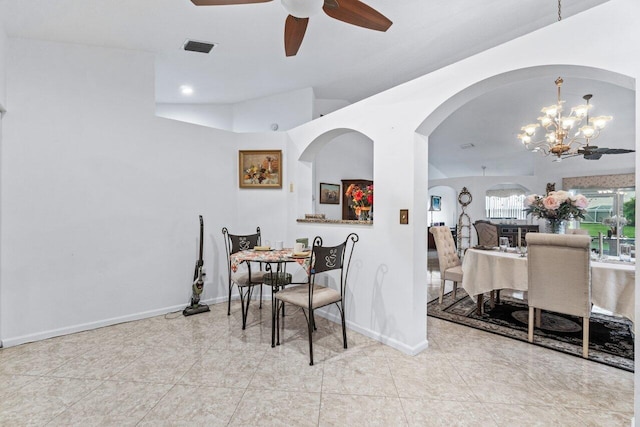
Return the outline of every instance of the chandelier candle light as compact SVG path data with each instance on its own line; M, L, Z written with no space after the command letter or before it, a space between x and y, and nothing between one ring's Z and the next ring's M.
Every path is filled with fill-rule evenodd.
M521 127L522 133L517 136L529 151L540 152L547 156L552 155L556 156L558 161L567 156L578 154L580 148L589 147L590 141L597 138L601 131L612 118L611 116L605 116L589 117L589 112L592 107L590 101L593 95L589 94L582 96L586 103L573 107L568 115L563 115L563 105L565 101L561 99L561 87L564 80L560 76L555 82L557 89L557 103L541 109L543 115L538 118L539 123L534 123ZM544 140L538 141L533 140L538 127L543 127L546 132ZM571 130L581 124L584 119L585 123L572 137Z

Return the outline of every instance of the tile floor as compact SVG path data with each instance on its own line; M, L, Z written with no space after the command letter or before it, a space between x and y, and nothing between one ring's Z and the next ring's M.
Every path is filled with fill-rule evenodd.
M342 349L340 327L318 317L319 329L314 340L316 364L309 367L305 322L301 312L287 312L284 345L270 348L270 302L260 310L253 303L246 331L240 329L240 305L234 303L231 316L226 316L226 304L213 305L211 312L184 318L180 313L132 322L0 350L0 426L42 425L53 426L271 426L397 426L630 426L633 413L633 374L588 361L436 319L427 318L429 348L415 357L408 356L350 330L348 351ZM437 296L439 279L436 271L430 273L430 297Z

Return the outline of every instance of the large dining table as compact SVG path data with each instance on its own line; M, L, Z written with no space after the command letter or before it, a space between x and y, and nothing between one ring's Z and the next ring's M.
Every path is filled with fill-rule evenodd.
M506 289L518 290L524 292L528 291L528 269L527 257L523 257L514 252L501 252L496 250L467 249L462 262L463 277L462 286L470 297L481 304L483 293ZM621 262L612 258L591 261L591 293L593 305L634 322L635 300L635 262Z

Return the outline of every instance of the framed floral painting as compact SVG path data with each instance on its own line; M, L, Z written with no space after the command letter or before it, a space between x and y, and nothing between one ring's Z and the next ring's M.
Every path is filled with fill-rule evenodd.
M239 150L239 188L282 188L282 150Z

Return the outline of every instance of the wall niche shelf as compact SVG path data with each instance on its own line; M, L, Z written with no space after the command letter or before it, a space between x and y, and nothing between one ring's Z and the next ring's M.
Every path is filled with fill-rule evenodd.
M312 218L296 219L297 223L305 223L328 224L339 224L360 225L369 225L369 226L373 225L373 221L347 220L326 219Z

